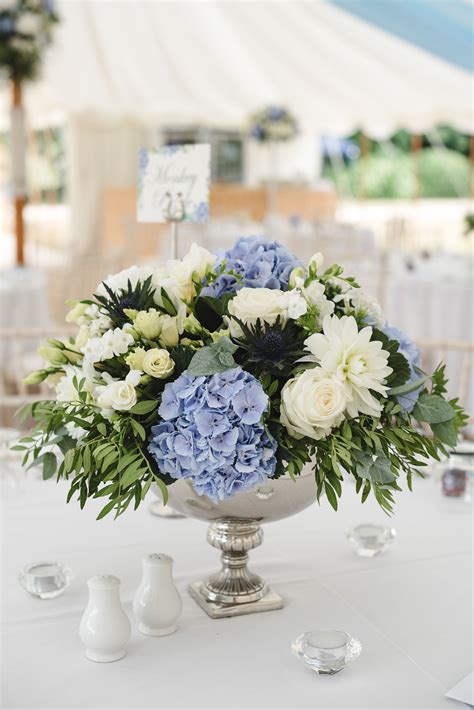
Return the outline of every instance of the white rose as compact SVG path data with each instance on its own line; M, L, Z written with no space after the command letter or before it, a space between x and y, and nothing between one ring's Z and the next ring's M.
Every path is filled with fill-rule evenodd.
M168 377L174 370L174 363L167 350L163 349L153 348L145 353L143 357L141 367L145 373L155 378L164 379Z
M256 325L257 319L273 325L279 316L283 323L290 318L297 318L305 313L307 309L307 305L300 292L295 290L286 292L274 289L262 288L242 288L228 304L229 314L237 318L247 325ZM241 330L232 318L229 323L232 334L237 336Z
M329 376L320 368L313 368L305 371L298 376L288 381L283 388L281 395L281 412L280 419L291 435L297 438L307 437L317 440L326 437L333 428L342 422L346 405L346 397L344 385L337 379Z
M137 396L135 388L139 381L141 376L140 371L131 370L124 381L114 381L104 386L97 387L97 404L102 408L106 410L113 409L117 411L129 411L137 402Z

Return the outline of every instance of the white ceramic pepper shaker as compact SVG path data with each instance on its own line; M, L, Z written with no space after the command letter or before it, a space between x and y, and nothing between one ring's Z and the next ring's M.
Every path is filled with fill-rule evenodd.
M120 581L117 577L110 575L100 575L88 579L89 597L89 602L81 621L79 633L86 650L86 658L96 662L110 662L118 660L124 657L126 653L126 645L130 637L131 631L130 621L122 606L119 593Z
M134 597L133 610L138 622L138 628L141 633L153 636L164 636L174 633L177 628L177 621L182 609L182 600L174 584L172 573L173 560L170 556L160 553L146 554L142 559L142 581Z

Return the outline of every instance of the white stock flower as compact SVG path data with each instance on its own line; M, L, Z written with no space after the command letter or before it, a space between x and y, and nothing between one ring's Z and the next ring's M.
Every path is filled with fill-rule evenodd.
M348 291L335 297L335 302L342 301L347 308L352 308L356 311L365 312L368 318L368 324L373 325L380 329L385 323L382 309L377 300L368 294L362 288L350 288Z
M108 275L106 279L97 286L95 292L99 295L108 297L108 294L104 286L104 281L114 293L116 293L123 289L127 289L129 281L133 289L139 281L144 281L155 273L151 267L141 267L134 265L116 274Z
M387 366L389 353L385 351L379 341L371 341L372 328L368 326L359 331L354 317L350 316L337 317L325 316L323 323L323 333L314 334L305 340L305 345L311 354L301 359L319 363L322 369L330 375L334 375L345 387L347 402L347 411L350 417L355 417L360 413L377 417L383 408L369 390L385 395L387 390L383 383L393 370Z
M160 379L165 379L173 372L175 363L174 362L166 349L153 348L145 353L142 360L141 368L144 372L152 377Z
M107 360L117 355L125 354L134 343L134 339L132 335L118 328L107 330L101 337L94 337L90 339L82 349L86 359L92 363Z
M247 325L255 325L258 319L271 325L275 323L278 317L285 323L289 318L296 319L307 312L307 304L299 290L284 291L266 288L249 288L245 287L238 291L235 297L229 301L228 308L229 314L237 318ZM235 321L231 318L229 324L232 334L236 335L240 333L240 329Z
M64 368L64 374L58 381L55 386L56 396L57 400L63 402L79 402L78 392L73 382L75 377L78 384L82 382L81 390L91 394L95 372L93 368L84 365L81 367L66 365Z
M300 438L305 436L318 440L328 435L332 428L340 424L343 419L347 401L344 384L334 377L328 376L319 366L305 371L285 384L281 394L281 411L280 420L291 435Z
M130 370L129 374L126 376L125 380L113 381L106 385L102 385L97 387L95 392L98 406L102 408L106 413L111 410L122 411L129 411L137 402L137 396L135 388L139 383L141 376L141 372L136 370Z
M298 288L308 304L318 307L319 317L318 319L321 323L325 316L333 314L335 306L334 303L326 297L324 285L314 279L306 288L304 285L304 279L298 276L294 276L294 284L296 288Z
M309 263L313 266L316 271L317 272L321 270L324 264L324 255L320 252L316 252L311 258Z

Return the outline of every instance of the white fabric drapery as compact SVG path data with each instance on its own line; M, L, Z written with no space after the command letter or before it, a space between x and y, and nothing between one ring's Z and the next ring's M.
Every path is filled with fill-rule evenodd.
M271 102L285 103L300 120L303 131L344 135L359 127L374 138L386 136L401 126L418 133L445 121L469 133L472 119L470 74L321 0L310 2L132 2L85 0L77 2L58 2L62 21L44 67L43 80L33 90L29 99L36 115L61 111L66 115L94 113L111 117L149 117L159 123L199 123L242 128L249 113Z

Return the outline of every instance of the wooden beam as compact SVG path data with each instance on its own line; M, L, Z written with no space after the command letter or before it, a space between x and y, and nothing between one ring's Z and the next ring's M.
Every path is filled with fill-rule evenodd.
M16 265L21 266L25 265L24 250L25 232L23 211L25 204L25 194L18 194L17 185L14 185L15 194L14 195L14 215L16 246ZM12 104L13 108L22 109L22 86L19 78L12 81Z

